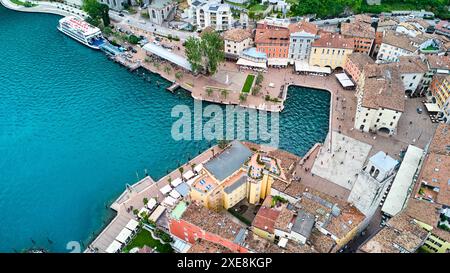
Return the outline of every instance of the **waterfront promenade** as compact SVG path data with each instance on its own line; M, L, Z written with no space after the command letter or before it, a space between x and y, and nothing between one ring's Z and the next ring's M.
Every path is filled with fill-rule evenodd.
M0 0L0 3L7 8L13 10L23 12L27 12L46 13L59 15L64 16L77 16L82 18L86 18L87 14L83 11L77 8L69 6L65 4L56 2L38 1L29 1L37 6L31 7L25 7L14 3L9 0Z

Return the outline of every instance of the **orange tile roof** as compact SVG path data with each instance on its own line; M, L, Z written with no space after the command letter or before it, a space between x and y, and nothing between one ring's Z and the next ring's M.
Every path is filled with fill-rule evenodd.
M349 38L345 38L344 36L337 34L325 32L321 32L320 38L316 40L312 43L312 47L336 48L341 49L339 48L348 49L353 49L354 47L354 43L353 39Z
M255 39L255 43L258 44L288 44L289 42L289 30L287 29L256 29Z
M373 39L375 38L375 29L369 24L361 22L355 22L353 23L342 23L341 28L341 34L348 37L357 37Z
M373 109L386 108L397 111L403 112L405 103L404 94L404 87L400 77L398 69L392 66L372 64L365 67L364 72L364 76L365 78L363 88L364 92L362 100L362 104L364 107Z
M251 33L248 31L243 29L237 28L233 28L235 29L226 30L228 31L224 32L223 37L225 40L229 40L233 41L238 42L244 41L246 39L251 38Z
M290 24L288 27L290 33L301 32L305 32L313 34L317 34L318 32L318 27L314 24L305 21L301 21L299 22L294 24Z

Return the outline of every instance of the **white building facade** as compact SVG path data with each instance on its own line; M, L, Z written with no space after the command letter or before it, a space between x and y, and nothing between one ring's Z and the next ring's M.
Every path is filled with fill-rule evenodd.
M290 34L289 57L290 63L293 64L295 60L299 60L308 63L311 50L311 45L314 40L318 38L316 34L303 31L299 32L294 32Z
M213 27L215 30L220 31L227 30L232 28L234 22L230 6L227 4L221 4L220 1L210 1L212 2L198 0L194 0L190 7L189 16L191 17L192 23L198 27L199 29L203 29L207 27Z

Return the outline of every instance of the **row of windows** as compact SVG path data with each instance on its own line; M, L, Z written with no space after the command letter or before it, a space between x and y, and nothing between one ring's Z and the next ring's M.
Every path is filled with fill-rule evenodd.
M341 50L337 50L337 56L338 55L344 55L345 51L346 50L342 50L342 53ZM336 51L335 49L332 49L331 53L332 51L331 55L334 55ZM330 52L330 49L327 49L326 51L326 55L327 53L329 56ZM317 52L317 48L314 49L314 54L318 53ZM322 54L325 54L325 49L322 49Z

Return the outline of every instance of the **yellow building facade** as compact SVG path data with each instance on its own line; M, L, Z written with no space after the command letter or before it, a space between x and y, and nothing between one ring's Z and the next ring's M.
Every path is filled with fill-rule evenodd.
M450 242L447 241L438 235L439 231L436 231L437 228L417 220L414 220L417 224L426 230L430 232L430 234L425 242L423 246L427 248L430 252L439 253L448 253L450 250ZM445 232L447 231L443 231L441 232Z

